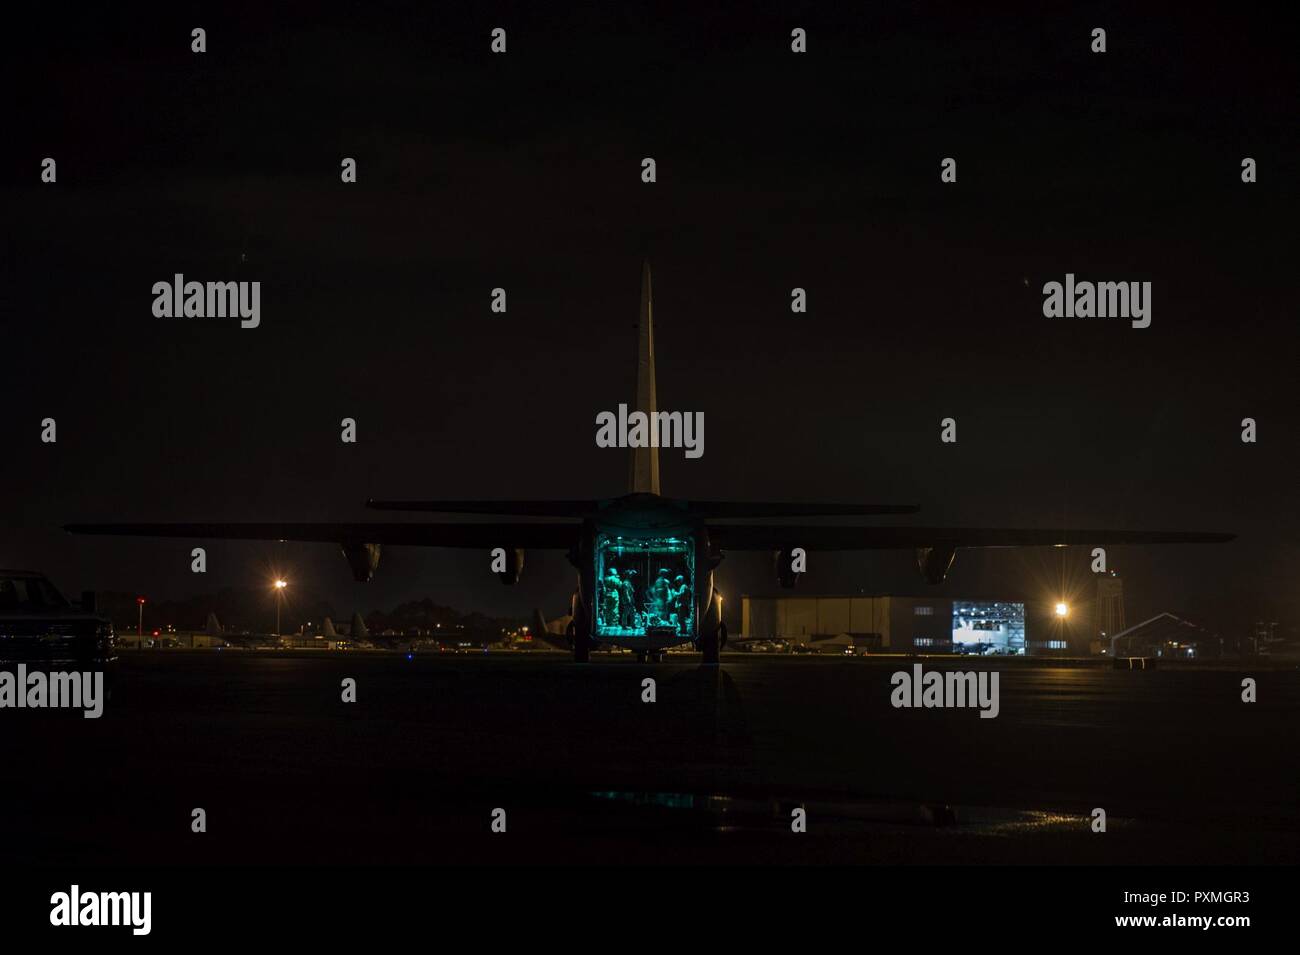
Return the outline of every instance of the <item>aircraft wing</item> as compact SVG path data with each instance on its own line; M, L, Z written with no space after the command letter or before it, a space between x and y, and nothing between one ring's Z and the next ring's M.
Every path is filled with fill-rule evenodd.
M132 536L346 543L368 543L459 548L521 547L539 549L568 549L577 542L581 527L579 523L513 523L91 523L66 525L65 530L72 533Z
M392 511L458 513L550 517L579 517L598 516L600 510L615 502L611 500L580 499L572 500L385 500L369 499L366 504L370 509ZM898 515L915 513L918 509L916 505L836 503L715 501L681 501L669 500L671 504L695 516L706 518L723 518Z
M899 526L880 527L809 525L743 525L709 524L710 540L725 550L777 550L789 547L801 547L807 550L899 549L944 546L968 548L1043 546L1151 544L1172 543L1220 543L1233 540L1237 535L1211 532L1060 529L946 528Z

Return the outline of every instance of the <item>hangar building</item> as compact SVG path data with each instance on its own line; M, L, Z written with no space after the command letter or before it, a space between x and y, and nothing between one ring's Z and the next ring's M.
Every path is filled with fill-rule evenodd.
M1050 639L1031 641L1027 638L1025 605L1023 601L996 599L968 599L890 595L839 595L831 596L742 596L742 637L757 639L779 638L817 648L853 647L887 652L954 653L989 655L1021 655L1030 652L1066 650L1066 641Z

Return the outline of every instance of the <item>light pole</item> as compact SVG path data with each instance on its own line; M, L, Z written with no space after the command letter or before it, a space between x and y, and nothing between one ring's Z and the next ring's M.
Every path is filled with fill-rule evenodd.
M143 613L143 607L147 599L142 596L138 596L136 599L138 606L138 636L142 637L143 635L142 617Z
M281 611L282 597L284 589L287 585L286 581L282 579L277 579L274 583L276 598L276 637L280 636L281 620Z
M1067 603L1063 601L1058 601L1053 608L1057 623L1057 642L1061 644L1065 644L1064 628L1070 609ZM1063 645L1057 649L1066 649Z

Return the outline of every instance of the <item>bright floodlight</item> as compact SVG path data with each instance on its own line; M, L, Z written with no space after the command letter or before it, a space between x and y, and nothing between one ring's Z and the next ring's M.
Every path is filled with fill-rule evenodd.
M1062 602L1058 602L1055 606L1055 615L1062 618L1068 615L1069 609L1066 603Z
M275 589L282 589L287 586L287 582L282 579L277 579L274 583Z

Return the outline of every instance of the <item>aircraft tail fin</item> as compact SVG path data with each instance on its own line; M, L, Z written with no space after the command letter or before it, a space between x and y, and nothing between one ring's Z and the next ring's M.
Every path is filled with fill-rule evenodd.
M534 608L533 614L532 633L534 638L555 648L566 650L572 649L571 641L565 636L568 622L573 618L567 616L561 616L557 621L548 622L539 608Z
M652 423L657 406L650 264L643 260L641 296L638 321L637 370L635 401L629 411L642 411ZM640 447L630 449L628 493L660 494L658 447Z

